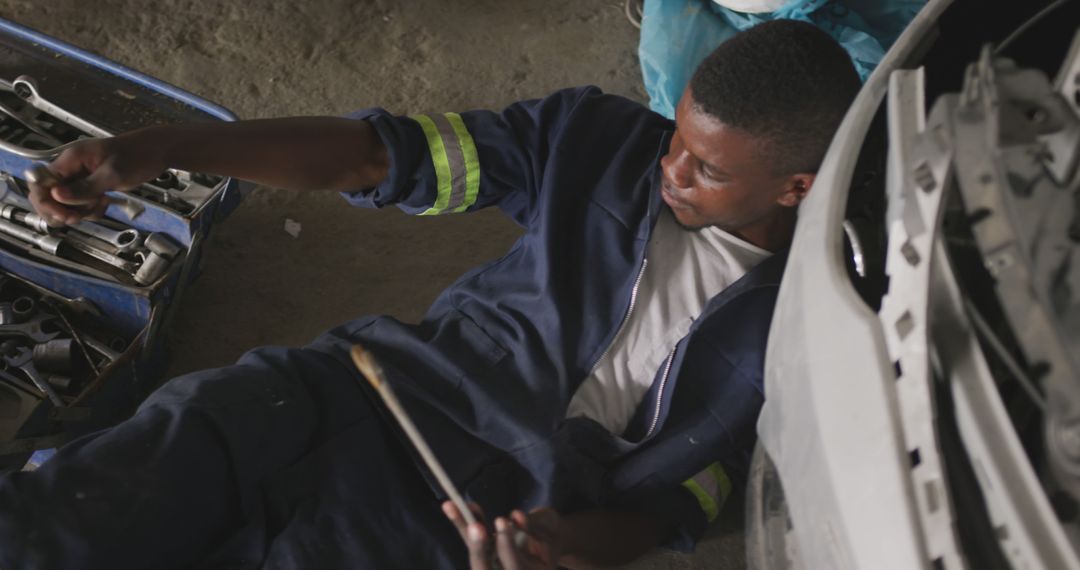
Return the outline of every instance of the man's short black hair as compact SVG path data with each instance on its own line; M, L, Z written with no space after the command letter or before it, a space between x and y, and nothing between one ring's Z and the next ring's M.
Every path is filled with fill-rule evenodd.
M701 63L692 77L690 85L697 108L728 126L740 129L762 140L764 157L777 174L816 173L832 137L862 84L846 51L829 35L812 24L790 20L775 20L756 26L738 34L722 44Z

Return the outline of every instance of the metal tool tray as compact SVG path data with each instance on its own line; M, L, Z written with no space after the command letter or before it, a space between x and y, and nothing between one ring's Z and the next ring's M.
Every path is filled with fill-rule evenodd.
M141 73L17 24L0 19L0 100L12 97L16 79L25 76L32 77L38 91L56 106L75 112L83 119L109 132L118 133L152 125L235 120L235 115L222 107ZM141 199L138 191L131 194L148 208L132 225L137 228L165 232L187 246L196 233L206 233L214 220L223 218L239 204L241 193L235 180L218 178L213 180L215 184L203 198L182 211ZM9 152L0 152L0 169L17 174L25 170L32 161ZM7 117L0 114L0 138L4 135L3 122Z
M62 265L19 246L18 241L0 236L0 274L9 274L66 299L80 298L97 309L99 319L127 341L122 356L115 361L66 408L57 408L45 397L20 408L20 416L0 434L0 458L27 455L33 450L55 447L64 440L122 419L158 382L166 364L166 348L161 341L165 326L185 285L196 276L203 243L214 223L230 214L242 198L238 182L227 178L208 178L197 175L190 177L203 186L190 208L176 209L140 197L140 192L125 193L146 208L133 219L111 205L105 216L145 232L161 232L173 238L183 249L163 276L144 287L124 284ZM17 92L20 77L31 76L35 90L51 103L106 132L118 133L151 125L236 120L230 111L165 83L19 25L0 19L0 103L36 120L50 116ZM7 143L8 150L0 149L0 169L20 179L39 154L10 151L11 144L33 149L52 148L18 130L21 122L0 112L0 141ZM90 133L86 129L66 130L52 125L53 142L65 143ZM155 181L159 185L176 181Z
M31 76L39 93L46 93L50 102L107 131L120 132L157 124L235 120L235 116L226 109L158 80L17 24L0 19L0 101L19 101L12 91L17 78ZM203 240L216 220L224 217L238 204L240 197L236 181L225 178L210 179L214 186L203 202L184 214L148 201L141 202L146 209L132 220L112 205L105 215L141 231L164 233L183 246L186 253L166 275L151 284L141 287L112 282L94 275L60 268L7 243L0 243L0 268L65 296L84 296L101 308L106 317L127 333L137 332L166 318L167 309L180 290L197 272ZM0 169L19 177L34 162L26 157L0 149ZM0 114L0 139L6 134L17 140L19 134L3 127L8 115ZM148 345L156 340L156 335L150 333L145 340Z

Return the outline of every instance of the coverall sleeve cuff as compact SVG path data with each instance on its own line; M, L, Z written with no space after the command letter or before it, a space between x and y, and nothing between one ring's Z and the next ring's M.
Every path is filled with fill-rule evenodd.
M382 108L374 107L349 113L346 118L366 121L372 126L386 148L389 164L388 176L376 187L340 192L350 205L371 208L381 208L388 205L396 205L408 213L420 213L429 207L433 199L426 190L425 180L430 178L432 167L428 158L425 162L427 146L423 132L412 118L393 116Z

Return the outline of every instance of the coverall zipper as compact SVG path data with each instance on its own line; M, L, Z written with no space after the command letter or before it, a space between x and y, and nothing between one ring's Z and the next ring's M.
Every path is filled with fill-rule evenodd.
M615 335L601 354L594 362L590 368L589 374L592 375L600 362L604 359L618 339L635 306L639 287L641 281L648 261L647 258L643 258L641 267L632 288L629 304Z
M643 438L648 438L653 432L657 426L663 399L664 390L670 371L673 362L673 358L677 349L677 345L672 350L667 359L661 381L658 388L657 399L653 417L649 428Z

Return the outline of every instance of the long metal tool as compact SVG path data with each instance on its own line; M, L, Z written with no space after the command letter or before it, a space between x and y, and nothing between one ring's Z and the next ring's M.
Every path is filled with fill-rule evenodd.
M59 318L63 323L93 371L95 378L101 374L101 370L89 353L89 348L82 334L71 322L65 313L65 310L61 303L51 299L44 301L49 307Z
M111 137L112 133L53 103L41 96L35 80L31 76L23 75L16 78L12 83L14 93L33 107L52 116L69 125L94 137Z
M0 150L32 160L37 160L46 161L54 158L70 147L76 144L79 141L73 141L53 148L41 150L37 149L33 149L17 145L4 140L0 139Z
M30 211L20 209L11 205L5 204L0 206L0 218L12 221L17 222L32 229L38 233L45 234L49 233L50 228L44 218Z
M381 367L372 355L358 344L351 349L350 354L355 365L367 380L372 385L409 439L427 467L435 477L440 486L461 514L467 525L471 526L477 522L475 517L437 459L386 381ZM523 549L528 541L528 534L523 529L516 529L512 539L516 549ZM487 555L493 569L498 570L502 568L493 542L489 542Z
M48 143L53 146L61 144L54 136L36 124L33 119L18 111L0 102L0 113L6 115L30 131L42 137L43 141Z
M77 233L69 233L66 237L64 243L71 248L112 266L134 277L140 268L139 264L129 261L110 252L104 250L98 247L93 243L93 239Z
M4 233L36 247L55 256L61 244L60 238L50 235L40 234L30 229L0 218L0 232Z
M370 353L360 345L354 345L350 353L352 360L358 369L377 392L421 457L425 464L435 477L441 487L455 505L469 526L477 522L471 511L454 485L407 413L401 405L390 386L386 381L381 367Z

